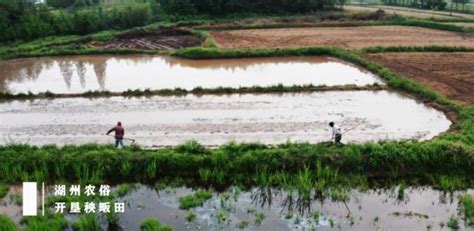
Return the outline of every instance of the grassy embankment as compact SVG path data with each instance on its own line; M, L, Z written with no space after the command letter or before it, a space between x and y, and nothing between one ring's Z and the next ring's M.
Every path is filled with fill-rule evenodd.
M292 28L301 28L324 27L347 27L370 26L411 26L420 27L424 28L457 32L473 33L474 31L472 28L466 28L462 27L424 19L410 18L392 18L394 19L382 20L365 20L343 21L324 21L317 23L304 23L296 22L294 23L290 22L271 24L252 24L230 25L226 26L221 29L230 30L253 29ZM197 29L206 30L211 30L216 28L211 26L196 26ZM474 22L473 20L458 20L455 22Z
M330 86L320 85L316 86L312 85L302 85L284 86L283 84L261 87L263 86L241 87L236 88L228 87L206 88L199 87L189 90L180 88L170 89L150 90L152 89L138 90L129 90L122 92L98 91L89 91L84 93L72 94L57 94L49 92L35 94L31 93L26 94L22 93L14 94L4 93L0 93L0 99L9 100L24 100L42 98L63 98L86 97L90 98L101 97L106 97L121 96L125 97L162 96L181 96L189 94L199 95L208 94L218 95L227 94L241 94L252 93L256 94L273 93L309 92L320 91L352 91L375 90L387 90L388 88L382 85L375 83L375 84L364 86L359 86L351 84L336 86Z

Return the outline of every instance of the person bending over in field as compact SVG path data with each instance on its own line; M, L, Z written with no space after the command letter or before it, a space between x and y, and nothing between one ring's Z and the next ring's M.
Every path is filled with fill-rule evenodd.
M114 132L115 143L115 147L117 147L120 145L123 149L124 145L123 141L124 135L124 129L122 126L121 122L118 122L117 125L108 131L107 134L108 135L112 132Z
M329 125L332 129L332 138L330 139L334 139L334 143L337 145L342 145L341 141L342 137L342 135L341 128L333 123L335 122L330 122Z

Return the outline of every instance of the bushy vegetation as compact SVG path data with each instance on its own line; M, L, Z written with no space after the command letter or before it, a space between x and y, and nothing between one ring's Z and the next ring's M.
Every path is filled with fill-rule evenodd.
M451 216L447 223L446 223L449 228L453 230L458 230L460 228L459 225L459 219L457 217L453 216Z
M464 215L465 223L470 226L474 226L474 195L464 195L460 197L460 202L462 206L462 210Z
M46 216L41 216L23 217L21 221L21 223L25 225L26 227L25 231L62 231L66 228L68 227L68 223L65 219L61 214L53 214L52 212L48 212L44 215Z
M122 29L145 25L152 21L153 4L129 4L106 9L101 7L83 8L71 11L59 10L51 10L45 6L39 5L31 5L25 0L6 0L0 2L0 32L0 43L18 40L27 41L53 35L72 35L70 34L83 35L93 33L101 30Z
M27 41L53 35L83 35L105 30L130 28L140 26L159 21L176 21L182 19L200 18L195 15L224 15L239 14L252 12L257 13L303 13L326 9L333 9L337 6L343 4L344 0L331 0L327 1L319 0L288 1L284 0L275 1L271 0L243 0L239 1L227 0L218 1L204 0L149 0L142 3L132 3L105 8L99 3L77 0L75 2L74 8L62 9L63 5L59 4L59 1L48 1L47 5L33 5L27 0L5 0L0 2L0 43L9 42L18 40ZM59 8L54 10L50 8L51 6Z
M200 190L202 191L198 191L193 194L189 195L179 198L179 204L180 202L179 208L182 209L190 209L195 207L202 206L205 202L211 198L212 198L212 193L208 191L206 191Z
M158 219L154 218L148 218L141 222L140 229L143 231L172 231L172 228L169 226L163 226Z
M167 12L176 12L176 14L191 14L195 13L219 15L246 12L266 13L279 12L290 12L299 13L308 12L325 9L332 9L339 5L344 4L344 1L330 0L331 1L311 0L292 1L280 0L242 0L238 1L228 0L215 1L209 0L160 0L160 3Z
M79 218L72 226L74 231L101 231L102 229L99 221L96 215L94 214L86 214L79 216Z

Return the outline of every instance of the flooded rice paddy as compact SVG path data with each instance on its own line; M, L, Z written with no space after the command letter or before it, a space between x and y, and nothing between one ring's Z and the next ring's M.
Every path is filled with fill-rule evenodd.
M79 98L40 99L21 101L8 101L0 103L0 143L27 143L36 145L55 144L111 143L113 138L105 136L105 132L119 121L123 123L127 137L136 139L138 144L145 146L160 146L177 145L193 138L206 146L219 145L233 140L239 142L259 142L267 144L279 144L287 141L308 142L328 141L332 137L327 123L333 121L340 125L343 131L343 142L364 142L369 141L415 139L424 140L429 139L449 129L451 123L444 114L415 100L390 91L333 91L329 92L270 94L233 94L220 96L212 95L197 96L193 95L165 97L160 96L137 98L114 97L93 99Z
M179 198L197 192L192 189L183 187L158 189L143 185L139 185L114 201L126 203L125 213L119 215L119 225L125 230L138 231L140 223L146 218L158 218L162 224L169 225L175 230L308 230L449 230L447 223L451 217L459 217L459 230L474 230L465 224L460 213L459 196L467 194L473 194L474 190L457 191L450 193L435 190L431 188L417 187L410 187L400 191L398 187L388 189L379 189L361 190L355 189L339 191L340 197L331 196L334 189L329 189L320 197L312 196L308 199L302 199L298 193L274 188L253 188L249 190L243 190L237 187L232 187L223 192L212 192L212 197L205 201L203 205L186 210L180 208ZM9 194L0 202L0 213L6 214L14 220L18 222L21 216L21 207L15 204L15 192L22 192L19 187L11 189ZM77 215L66 215L66 219L72 223L77 219ZM104 219L102 225L103 230L107 229L107 223ZM193 219L187 219L189 212L195 215Z
M330 86L351 84L362 86L378 83L383 84L376 76L354 65L330 57L290 57L256 58L211 60L187 60L178 58L161 56L131 55L121 56L100 55L94 56L46 57L0 61L0 92L14 94L23 93L40 93L48 91L54 93L83 93L89 91L105 91L120 92L128 90L147 89L155 90L181 88L189 90L198 87L208 88L227 87L271 86L281 84L287 86L312 84L316 86L323 85Z

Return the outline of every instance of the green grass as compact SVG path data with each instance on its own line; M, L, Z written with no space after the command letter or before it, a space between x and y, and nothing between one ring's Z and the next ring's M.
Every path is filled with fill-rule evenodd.
M213 30L217 29L222 30L232 30L255 29L267 29L290 28L302 28L325 27L348 27L371 26L386 26L390 25L401 26L408 26L421 27L431 29L458 32L472 33L471 30L463 27L444 23L440 21L414 18L404 18L400 16L395 18L383 20L357 20L348 18L345 16L341 16L340 19L347 19L345 20L327 20L311 23L292 22L292 21L279 23L265 24L258 23L250 24L245 24L227 25L223 27L203 26L197 26L196 28L203 30ZM472 22L468 18L467 20L459 20L457 21Z
M453 142L440 139L428 142L405 141L401 142L389 141L377 143L352 144L342 147L328 146L324 144L283 144L276 147L267 147L262 145L230 143L215 149L207 149L203 154L193 155L182 153L173 148L153 150L142 150L138 148L115 149L113 146L95 145L67 146L60 148L53 146L36 147L25 145L0 146L0 177L7 182L15 182L31 180L53 182L61 180L87 182L90 177L113 182L134 181L146 182L167 179L174 181L182 179L195 185L213 185L217 186L234 185L273 185L277 186L294 185L302 191L316 187L322 189L332 185L342 184L347 185L363 185L370 181L389 183L393 180L396 185L401 178L408 183L415 182L433 185L439 184L440 179L458 179L464 181L457 186L465 187L472 186L471 172L474 161L474 152L472 146L464 144L459 141ZM200 195L183 198L183 208L190 208L189 204L201 204Z
M3 231L17 231L18 229L13 221L8 217L2 214L0 214L0 230Z
M457 218L453 216L451 216L447 223L447 227L448 227L453 230L457 230L461 227L459 227L459 222L458 218Z
M250 224L249 223L247 220L243 220L241 221L237 224L236 225L237 228L239 229L243 229L248 228L246 227Z
M374 53L395 52L474 52L474 48L462 47L439 46L421 46L413 47L399 46L396 46L392 47L374 47L362 49L363 52L370 53Z
M196 213L192 212L193 211L188 211L188 214L187 212L185 219L187 220L185 221L192 222L196 219L197 216Z
M216 48L217 47L213 39L209 33L208 31L200 30L193 30L193 33L197 35L203 39L204 39L204 41L202 45L204 47L212 48Z
M46 216L23 217L21 221L21 223L25 225L26 227L25 231L61 231L68 227L68 223L61 214L53 214L52 212L48 212L44 215Z
M179 204L180 202L179 208L188 210L189 209L201 206L208 200L213 197L212 196L212 192L206 191L201 191L198 191L191 195L184 196L179 198Z
M148 218L143 221L142 221L140 225L140 229L143 231L172 231L172 228L169 226L163 226L158 219L154 218Z
M296 92L334 91L372 90L381 90L388 89L384 86L376 83L375 84L364 86L357 86L352 84L336 86L330 86L320 85L316 86L311 84L305 85L301 85L285 86L281 84L269 86L263 86L240 87L236 88L230 87L226 87L206 88L198 87L188 90L180 88L171 89L149 90L151 89L139 90L127 90L123 92L97 91L89 91L77 94L57 94L49 92L50 91L35 94L31 93L26 94L24 93L13 94L5 93L0 93L0 99L11 100L20 100L44 98L66 98L85 97L89 98L108 97L118 96L129 97L158 96L165 96L176 95L180 96L190 94L200 95L205 94L211 94L215 95L230 94L261 93L273 93Z
M52 47L44 47L37 49L29 51L18 51L6 52L2 53L0 50L0 60L5 59L24 58L31 57L54 56L77 55L105 54L158 54L163 53L159 51L134 49L122 48L111 49L101 48L96 48L90 47L86 45L80 44L67 44L69 45L64 45Z
M74 231L102 231L102 229L99 221L96 215L94 214L83 214L85 215L81 215L77 221L72 225Z
M257 212L253 215L255 215L255 224L257 225L261 225L264 220L266 217L264 213L260 212Z
M376 23L376 25L392 25L409 26L413 26L426 28L440 30L456 32L471 32L464 28L459 26L441 23L426 20L416 19L404 19L400 20L383 22Z
M465 223L470 226L474 226L474 195L469 195L467 194L460 197L460 202L462 206L462 209L461 209L464 215Z
M137 188L137 184L133 184L128 183L124 184L120 184L115 190L116 195L119 197L123 197L131 192Z

